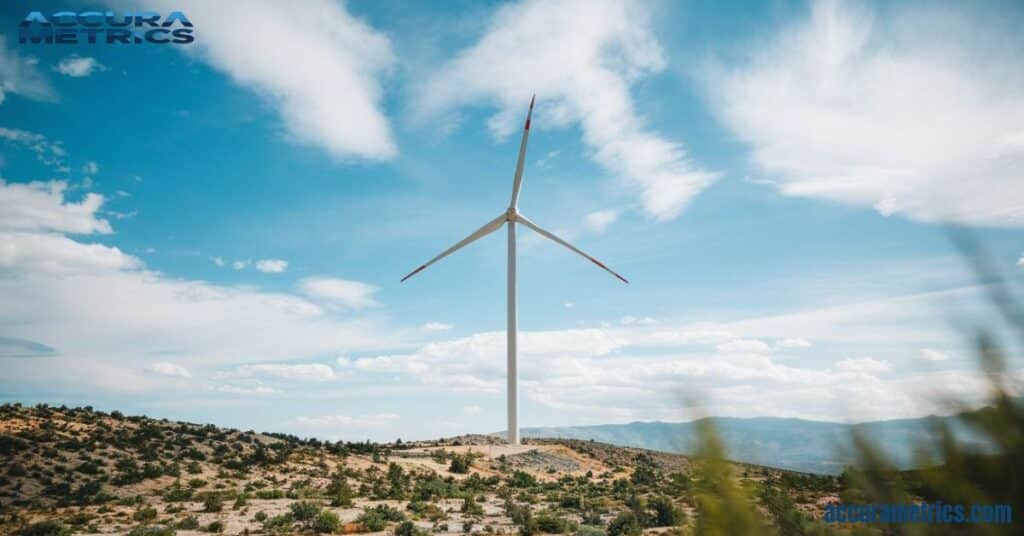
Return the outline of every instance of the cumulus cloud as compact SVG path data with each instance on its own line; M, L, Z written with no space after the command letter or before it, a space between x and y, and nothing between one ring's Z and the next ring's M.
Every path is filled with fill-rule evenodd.
M231 263L232 268L236 270L242 270L246 268L251 264L251 260L236 260Z
M354 361L354 368L364 372L412 374L425 383L465 391L497 392L504 383L506 337L504 332L485 332L462 338L426 344L413 353L360 358ZM604 330L587 329L559 331L519 332L519 351L523 363L540 359L547 363L561 355L598 356L607 355L622 346L623 342ZM537 373L523 374L527 379Z
M258 271L265 273L283 273L288 267L288 261L279 259L264 259L256 261L255 266Z
M759 354L771 352L771 347L766 343L762 341L754 339L738 339L716 345L716 349L719 353L728 354Z
M302 279L299 284L302 292L311 298L323 301L331 305L355 310L379 305L373 297L378 289L374 286L366 283L329 277L312 277Z
M282 390L266 386L261 384L257 384L252 386L239 386L227 384L210 386L211 391L222 393L238 395L276 395L285 394Z
M94 175L98 173L99 170L98 163L91 161L85 163L82 167L82 173L89 175Z
M216 256L210 258L211 262L212 262L218 267L223 267L225 266L225 262L222 257Z
M857 372L872 373L885 372L890 369L890 365L886 362L870 358L852 358L842 360L836 363L836 368L843 371L852 372Z
M812 347L811 343L807 340L803 338L787 338L775 341L775 346L779 348L803 348Z
M165 361L152 363L147 370L154 373L161 375L188 379L192 378L192 374L187 369L180 365Z
M55 71L63 75L76 78L87 77L95 72L106 70L106 67L100 63L95 58L89 57L84 57L74 54L60 60L58 64L54 67Z
M949 355L947 353L932 349L926 348L922 348L919 352L919 357L924 360L933 362L942 361L949 359Z
M398 153L382 104L381 79L395 62L389 38L349 12L345 4L328 0L310 0L297 9L292 5L271 0L258 0L245 4L245 24L239 24L236 14L214 3L201 0L162 0L144 2L134 1L118 2L136 8L185 11L194 20L202 21L202 34L193 45L175 48L182 52L195 55L230 76L232 80L266 98L278 111L290 136L299 141L319 147L340 158L388 159ZM273 39L252 39L252 35L274 35Z
M87 194L76 200L68 199L65 182L0 183L0 313L0 332L7 341L32 341L32 348L51 348L50 352L33 351L33 355L47 355L53 362L44 374L22 359L5 368L4 383L29 387L46 383L77 389L99 388L107 392L154 392L164 387L155 376L215 368L227 364L304 358L379 345L389 338L368 323L355 320L342 321L321 306L300 296L170 277L147 269L140 259L107 245L86 243L72 236L108 234L113 231L109 223L98 216L104 200L99 194ZM325 364L292 369L257 367L250 374L287 378L329 377L334 373ZM174 360L136 369L122 366L124 361L136 359L141 355L175 355Z
M651 317L638 317L630 315L626 315L620 319L620 324L625 325L651 325L659 323L657 320Z
M316 382L332 380L336 377L334 371L330 366L323 364L255 364L237 367L234 371L223 375L227 377L270 377L292 381L309 382Z
M112 270L130 270L140 268L144 265L141 260L116 248L99 244L82 243L58 234L17 232L4 232L0 227L0 273L45 273L57 275L100 273Z
M663 50L652 34L650 4L612 0L582 0L559 2L528 0L503 6L491 17L484 34L475 44L463 50L425 83L418 107L422 115L435 115L457 106L477 103L496 104L499 110L487 123L492 133L500 139L520 129L530 95L537 92L538 102L533 125L538 128L580 126L591 157L612 174L637 190L645 213L660 220L675 218L692 198L715 180L718 174L703 170L691 161L681 143L652 133L635 107L631 87L642 78L663 71L667 64Z
M619 211L614 209L591 212L584 217L584 225L591 231L597 234L601 234L606 230L608 226L615 222L619 216Z
M40 73L36 65L36 61L21 56L14 51L7 48L6 39L0 39L0 103L4 102L8 93L17 94L30 99L40 101L53 101L57 100L57 95L47 78Z
M340 415L330 415L311 417L301 416L296 419L295 423L302 427L322 429L323 428L333 428L343 426L382 426L394 423L400 420L400 416L393 413L382 413L378 414L356 416Z
M712 107L723 123L752 149L753 165L785 195L818 198L856 206L872 207L883 215L900 215L920 221L1020 227L1024 224L1024 202L1019 194L1021 175L1019 163L1024 154L1024 44L1003 32L1002 25L979 19L982 15L946 11L948 6L889 6L891 13L879 17L865 4L828 0L813 3L809 17L783 29L769 43L759 42L741 65L712 65L705 79Z
M423 325L422 329L429 332L448 331L455 327L451 324L433 321L427 323Z

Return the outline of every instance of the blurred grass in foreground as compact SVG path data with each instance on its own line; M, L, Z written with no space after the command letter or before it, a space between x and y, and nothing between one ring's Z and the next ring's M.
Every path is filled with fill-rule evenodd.
M695 533L702 535L828 535L851 534L936 535L1024 535L1024 408L1013 396L1008 381L1006 348L990 328L977 328L973 336L977 364L988 378L989 391L983 409L958 412L957 420L993 448L985 450L959 442L948 425L937 420L931 424L934 439L928 444L916 445L915 471L898 471L882 450L862 433L854 433L851 441L860 463L847 469L840 479L840 502L851 504L900 504L941 501L946 504L1009 504L1014 510L1013 524L827 524L797 509L789 495L791 488L780 490L766 482L756 486L744 485L727 462L724 445L709 420L703 424L696 476L698 513ZM989 261L969 236L958 234L955 238L987 292L989 300L1008 325L1012 334L1024 342L1024 309Z

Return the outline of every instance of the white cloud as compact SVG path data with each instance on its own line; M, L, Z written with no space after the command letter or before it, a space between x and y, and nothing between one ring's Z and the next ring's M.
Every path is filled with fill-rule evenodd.
M473 415L482 414L483 410L480 406L474 405L463 406L463 413Z
M271 377L293 381L310 382L318 382L332 380L336 377L332 368L324 364L257 364L253 365L242 365L231 371L221 375L225 377Z
M775 346L779 348L807 348L813 346L807 339L801 338L787 338L775 341Z
M98 173L99 170L98 163L91 161L85 163L82 167L82 173L89 175L94 175Z
M889 6L885 16L877 16L863 3L813 2L810 17L780 31L772 41L756 43L747 62L739 66L712 66L705 80L713 109L729 129L752 147L754 164L784 195L819 198L856 206L873 207L883 215L898 214L917 220L1001 226L1024 226L1024 203L1020 194L1020 165L1024 150L1024 45L986 19L936 6Z
M106 68L94 58L90 57L83 57L73 54L60 60L58 64L54 67L55 71L63 75L76 78L87 77L95 72L107 70Z
M889 371L890 365L886 362L870 358L851 358L840 361L836 363L836 368L843 371L850 372L875 373Z
M301 280L299 284L302 292L311 298L324 301L332 305L348 309L361 309L378 305L372 295L378 290L375 286L360 282L328 277L309 277Z
M131 270L143 267L142 261L136 257L124 253L115 247L77 242L59 234L18 232L5 232L0 229L0 273L45 273L57 275L100 273L112 270Z
M256 269L265 273L283 273L287 268L289 263L285 260L277 259L263 259L256 261L255 265Z
M148 367L148 371L161 375L188 379L193 378L191 374L185 367L169 362L163 361L154 363Z
M591 157L615 176L638 190L642 205L648 215L661 220L677 217L690 199L713 182L718 175L700 169L691 161L681 144L652 133L635 107L630 87L642 78L665 69L667 61L651 30L650 4L611 0L584 0L557 2L529 0L500 7L487 25L486 31L476 44L462 51L427 81L418 104L420 113L429 116L459 105L478 103L495 104L500 108L487 124L494 135L502 138L520 130L531 93L539 95L533 125L538 128L559 128L579 124Z
M657 320L651 317L637 317L628 315L620 318L620 324L625 325L651 325L659 323Z
M38 161L60 173L66 173L70 171L63 160L67 153L60 142L51 142L44 135L23 130L0 127L0 138L11 143L18 144L34 153Z
M1020 258L1017 260L1016 265L1019 267L1024 267L1024 254L1022 254Z
M222 384L210 387L211 391L230 394L243 395L276 395L285 394L282 390L265 386L266 385L257 384L251 387L238 386L227 384Z
M563 305L564 308L574 308L575 306L575 304L571 302L567 302L563 303Z
M762 341L754 339L738 339L716 345L716 349L719 353L728 354L761 354L771 352L771 347Z
M596 234L600 234L604 232L610 224L614 223L619 218L619 211L615 209L609 209L592 212L586 215L584 219L584 223L587 228Z
M922 348L919 352L919 357L924 360L936 362L939 361L943 361L949 359L949 355L947 353L932 349L926 348Z
M51 84L39 71L33 58L24 58L12 50L8 50L6 39L1 39L0 44L0 103L4 102L7 93L13 93L38 101L55 101L58 97Z
M245 4L245 24L239 24L236 14L220 5L202 0L163 0L158 2L127 1L131 7L184 11L201 26L202 35L191 46L175 47L180 51L196 55L227 74L237 83L254 91L276 107L289 134L297 140L317 146L340 158L354 157L385 160L398 154L390 127L381 104L382 94L380 79L394 64L394 56L389 38L352 15L343 3L326 0L309 0L300 7L271 0L258 0ZM252 39L253 35L274 35L273 39Z
M233 269L238 270L242 270L246 268L251 264L251 260L236 260L231 263Z
M506 337L504 332L485 332L462 338L426 344L411 354L377 356L357 359L354 364L356 369L363 372L411 374L428 385L441 385L451 389L467 391L498 392L504 384ZM519 355L523 363L541 361L548 363L562 356L579 356L590 357L608 355L625 343L603 330L585 329L559 331L519 332ZM522 376L528 381L539 372L534 371ZM580 374L589 375L585 370L579 370Z
M225 266L225 262L222 257L216 256L210 258L211 261L218 267L223 267Z
M339 427L344 426L362 426L371 427L388 425L400 420L400 416L393 413L381 413L379 414L357 416L337 415L331 415L312 417L301 416L296 419L295 423L305 428L314 428L318 429Z
M432 321L427 323L423 325L422 329L425 331L434 332L443 331L447 331L451 330L454 326L450 324Z

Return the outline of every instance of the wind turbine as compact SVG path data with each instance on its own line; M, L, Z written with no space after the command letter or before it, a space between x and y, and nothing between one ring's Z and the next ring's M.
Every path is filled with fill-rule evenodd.
M518 422L518 408L517 331L516 237L516 224L522 224L543 236L563 246L587 259L628 285L627 280L604 264L556 235L540 227L520 213L517 206L520 193L524 163L535 96L531 100L525 124L515 172L511 200L507 209L501 214L449 248L416 269L401 279L403 282L440 260L471 243L496 231L506 224L508 230L507 277L507 435L508 444L518 445L520 441Z

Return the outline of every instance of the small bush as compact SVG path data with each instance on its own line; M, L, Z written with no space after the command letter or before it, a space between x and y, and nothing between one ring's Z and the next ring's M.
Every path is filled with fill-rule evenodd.
M636 515L632 512L623 512L610 522L607 531L608 536L638 536L642 534L642 527Z
M144 524L149 523L156 519L157 515L157 510L151 507L147 507L137 510L133 515L133 520Z
M223 499L219 493L209 493L203 497L204 512L214 513L221 512L223 508Z
M224 523L218 520L210 523L205 529L206 532L213 533L222 533L224 530Z
M537 528L544 533L557 534L563 534L571 532L576 529L576 524L551 512L544 512L535 517Z
M429 534L429 532L416 526L412 521L404 521L395 528L394 535L397 536L425 536Z
M57 521L45 521L29 525L21 530L18 534L22 536L69 536L73 533L70 528Z
M339 516L333 512L325 510L320 512L312 522L312 530L318 533L336 533L340 528L341 524Z
M190 516L177 523L177 528L183 530L197 530L200 525L198 519L194 516Z

